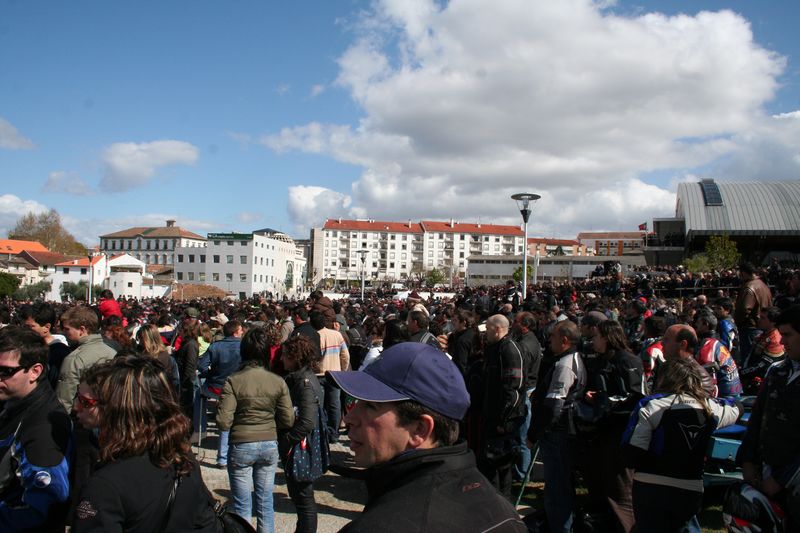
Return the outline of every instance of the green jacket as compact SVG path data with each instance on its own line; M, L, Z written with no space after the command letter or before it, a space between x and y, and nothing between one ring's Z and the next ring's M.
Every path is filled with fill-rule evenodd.
M62 363L56 392L58 399L67 411L71 411L73 403L83 371L100 362L112 359L117 354L115 350L103 342L101 334L91 334L81 338L78 342L78 347L67 356Z
M295 417L288 387L282 378L260 366L246 366L227 378L220 398L216 420L219 428L224 431L230 430L230 443L240 443L277 440L277 428L287 429L292 427Z

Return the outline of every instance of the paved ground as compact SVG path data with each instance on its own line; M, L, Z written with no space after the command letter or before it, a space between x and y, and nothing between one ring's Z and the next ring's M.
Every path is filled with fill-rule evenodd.
M336 532L360 513L366 498L366 492L361 482L341 477L329 471L315 483L315 493L318 510L318 533ZM220 499L227 500L231 496L227 470L215 468L217 439L216 429L211 422L208 435L199 446L194 448L202 468L202 475L209 489ZM283 471L279 468L275 479L274 502L276 532L281 533L293 532L295 528L296 516L294 507L287 493ZM352 461L346 437L342 437L342 443L331 446L332 461L337 464L344 464Z

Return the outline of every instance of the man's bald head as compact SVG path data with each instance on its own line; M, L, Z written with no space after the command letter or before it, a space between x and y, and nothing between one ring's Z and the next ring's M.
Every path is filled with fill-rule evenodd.
M510 325L508 319L499 313L488 318L486 324L486 332L488 344L493 344L499 341L508 334L508 332Z
M691 326L683 324L676 324L667 328L663 341L663 349L664 355L667 360L672 359L693 357L698 347L698 340L696 332Z

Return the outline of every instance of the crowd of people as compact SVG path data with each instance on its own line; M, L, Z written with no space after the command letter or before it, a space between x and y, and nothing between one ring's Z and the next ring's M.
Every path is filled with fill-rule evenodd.
M773 265L763 270L745 262L736 270L694 276L677 268L623 275L612 267L584 281L530 285L523 300L518 283L435 292L425 300L414 290L403 301L388 293L333 301L319 290L302 300L118 300L104 290L95 306L6 301L0 309L0 525L2 531L121 531L221 531L220 507L205 486L191 446L203 439L211 416L220 430L215 465L228 471L231 493L230 512L256 522L258 532L274 531L273 491L276 469L284 468L288 492L297 512L296 532L316 531L318 520L313 483L327 467L327 447L346 434L358 468L330 465L336 473L365 480L368 504L346 531L527 531L515 508L515 489L527 483L536 453L544 466L544 520L550 532L590 526L596 531L700 531L696 516L702 503L705 450L714 430L739 421L743 395L758 395L738 457L746 482L784 506L796 526L800 472L800 336L800 272ZM588 491L588 505L577 509L574 486L578 477Z

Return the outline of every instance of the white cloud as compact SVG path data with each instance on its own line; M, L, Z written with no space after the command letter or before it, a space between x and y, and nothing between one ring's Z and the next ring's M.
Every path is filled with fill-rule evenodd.
M515 220L509 193L528 190L542 194L541 212L558 234L568 236L594 225L633 227L649 216L639 206L650 206L653 216L674 212L674 198L665 183L657 187L643 183L639 177L657 170L672 169L678 174L697 172L738 156L754 163L738 167L752 179L777 179L759 172L768 161L755 153L765 145L747 137L751 134L779 150L784 170L799 159L791 141L781 143L775 131L794 130L795 116L766 117L763 105L774 97L786 60L754 42L749 22L729 10L668 17L657 12L627 17L613 13L614 2L582 0L545 1L497 0L489 10L482 0L453 0L443 5L432 0L382 0L364 19L353 43L340 57L337 82L363 110L364 117L355 125L308 123L263 136L260 143L277 152L296 150L325 155L365 168L352 190L309 196L303 209L289 209L294 222L304 226L316 203L330 206L330 198L347 199L347 206L333 201L336 210L397 219L412 217Z
M291 85L287 83L280 83L275 89L278 95L283 96L289 94L291 91Z
M160 167L177 164L193 165L198 158L199 150L190 143L174 140L159 140L146 143L116 143L109 146L105 149L102 157L105 167L104 175L99 184L101 190L107 192L121 192L144 185L156 174Z
M34 200L24 200L12 194L4 194L0 196L0 233L4 238L14 227L19 218L29 213L39 214L48 211L48 207Z
M295 227L296 235L307 235L311 227L316 227L327 218L357 216L363 215L362 211L353 211L351 207L352 197L320 186L293 186L288 188L288 202L287 209Z
M316 84L312 86L310 93L311 97L316 97L323 93L326 89L325 85L321 84Z
M85 181L77 174L73 172L59 171L52 171L49 175L47 180L42 188L42 192L55 193L61 193L79 196L83 196L90 195L94 192L89 184Z
M1 117L0 118L0 148L10 149L11 150L30 149L34 148L34 143L29 139L20 134L16 128L9 122Z

